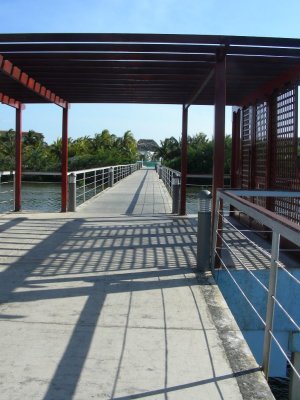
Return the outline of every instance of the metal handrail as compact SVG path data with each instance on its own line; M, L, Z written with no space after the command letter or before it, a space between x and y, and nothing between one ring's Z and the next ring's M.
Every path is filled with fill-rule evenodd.
M292 277L290 273L279 260L280 238L283 237L300 248L300 226L286 218L249 201L246 197L300 198L300 192L279 191L237 190L217 190L212 243L212 268L213 270L217 258L222 266L227 272L238 288L242 295L265 327L263 350L263 362L262 366L265 376L268 377L269 371L271 342L274 342L289 364L296 378L300 380L300 375L299 373L276 338L273 331L274 313L275 303L293 325L296 332L300 333L300 325L293 318L288 311L279 301L276 295L277 283L277 276L279 268L286 272L288 276ZM270 259L270 275L268 288L247 268L239 258L239 262L250 274L267 292L267 309L265 319L263 319L238 283L234 278L220 252L223 242L234 259L238 255L227 245L223 235L222 225L226 223L233 229L237 229L233 224L229 222L222 212L221 206L224 202L234 208L234 212L239 212L248 216L269 228L272 233L272 244L270 253L256 244L239 231L243 238L247 240L254 246ZM300 287L300 280L293 279Z
M111 187L116 183L141 168L141 163L136 163L134 164L125 164L98 168L74 171L70 171L68 174L69 178L69 211L75 211L77 206L87 201L109 187Z
M175 177L181 177L181 172L164 166L160 166L161 170L161 172L158 172L161 174L161 178L168 191L172 198L173 196L172 179Z

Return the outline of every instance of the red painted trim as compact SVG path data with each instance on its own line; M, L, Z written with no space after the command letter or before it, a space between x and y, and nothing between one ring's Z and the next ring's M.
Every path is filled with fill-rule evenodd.
M33 78L29 78L28 80L27 87L32 90L34 90L35 80Z
M51 92L48 88L46 91L46 93L45 97L49 100L51 99Z
M4 104L9 105L9 96L5 95L3 95L2 102Z
M41 88L40 84L36 82L34 78L30 77L24 72L22 72L19 68L15 66L8 60L4 59L4 57L0 54L0 71L1 71L13 79L25 86L30 90L41 96L46 98L50 102L54 103L64 108L68 107L68 103L61 99L60 103L55 101L56 95L50 90L43 87Z
M19 109L19 108L23 109L26 107L23 104L16 100L2 93L0 93L0 103L2 103L6 105L10 106L14 108Z
M188 110L189 109L184 106L183 105L182 118L182 130L181 153L181 188L180 211L180 215L185 215L186 213L186 194L187 172L187 142L188 120Z
M21 106L20 108L16 110L16 126L15 157L15 211L20 211L21 209L21 187L22 165L22 111Z
M62 175L61 190L61 209L62 213L67 211L68 197L68 108L63 108L62 134L62 156L61 154L62 160L62 167L61 171Z
M27 86L28 79L28 75L26 73L22 72L21 75L20 81L23 85Z
M12 77L17 80L19 80L21 75L21 70L17 67L14 66L13 69L12 73Z
M6 60L4 60L4 62L1 68L2 68L3 72L4 72L10 75L12 73L13 65L10 61Z
M35 84L34 91L38 93L39 94L40 94L41 84L37 82L35 82Z

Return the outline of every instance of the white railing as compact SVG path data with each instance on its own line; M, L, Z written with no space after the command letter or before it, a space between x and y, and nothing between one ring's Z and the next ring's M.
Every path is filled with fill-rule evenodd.
M271 343L275 343L292 370L294 380L300 380L299 365L292 361L280 342L276 337L273 327L275 306L280 311L293 327L298 348L297 352L300 352L299 340L300 330L300 322L296 322L291 313L279 300L276 294L278 270L282 270L295 283L300 286L300 281L279 260L280 248L280 238L284 238L295 246L294 250L300 247L300 225L290 221L282 215L277 215L263 207L251 202L251 198L278 198L287 198L300 199L300 192L240 190L217 190L212 243L212 269L216 266L224 269L237 287L241 295L247 302L264 327L263 359L262 368L267 378L269 374L270 353ZM254 282L265 291L267 300L266 315L261 314L235 278L232 267L232 261L250 275ZM254 226L256 222L260 226L259 233L265 232L272 235L271 249L268 250L252 237L253 229L238 229L235 220L231 218L232 214L250 218ZM247 247L247 251L251 252L251 248L257 253L261 254L266 262L261 261L264 265L258 266L259 260L255 256L255 265L251 265L251 255L245 258L241 257L239 246ZM264 284L254 270L260 267L269 269L269 285ZM228 204L226 213L221 210L224 203ZM237 238L234 246L232 242L233 235ZM230 267L227 263L231 257ZM294 301L300 302L295 298ZM228 212L229 206L231 211Z
M14 207L14 178L15 172L13 171L0 171L0 212L5 212L12 211Z
M69 172L69 204L68 211L75 211L77 206L85 202L95 196L109 187L111 187L118 182L142 167L140 162L133 164L111 166L93 169L89 169Z
M173 186L172 184L173 178L179 178L181 177L181 173L179 171L163 166L159 166L158 168L158 172L159 176L162 180L170 195L173 199Z

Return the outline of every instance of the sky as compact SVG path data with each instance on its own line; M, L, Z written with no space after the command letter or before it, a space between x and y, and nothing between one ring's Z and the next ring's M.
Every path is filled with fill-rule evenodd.
M254 0L250 2L230 0L77 0L0 0L1 33L42 33L46 32L115 33L161 33L265 36L280 37L300 37L299 17L300 13L300 0L289 0L283 3L275 0ZM99 104L87 105L72 104L69 117L69 135L73 138L86 135L91 136L106 129L120 137L127 129L132 131L136 139L153 139L159 142L167 137L174 136L179 138L181 134L181 106L161 105L117 105ZM27 105L23 115L23 130L31 129L44 133L46 141L50 143L61 135L61 109L53 105ZM213 107L193 106L189 110L188 134L192 135L202 131L211 137L213 133ZM14 128L15 110L7 106L0 105L0 130ZM226 133L231 134L231 107L226 112Z

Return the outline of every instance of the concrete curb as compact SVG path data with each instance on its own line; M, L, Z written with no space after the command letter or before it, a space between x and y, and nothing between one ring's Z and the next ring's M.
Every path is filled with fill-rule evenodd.
M258 365L241 332L211 273L199 274L198 272L197 276L202 292L208 306L214 324L224 347L227 358L235 376L242 396L244 400L273 400L275 399L259 365Z

